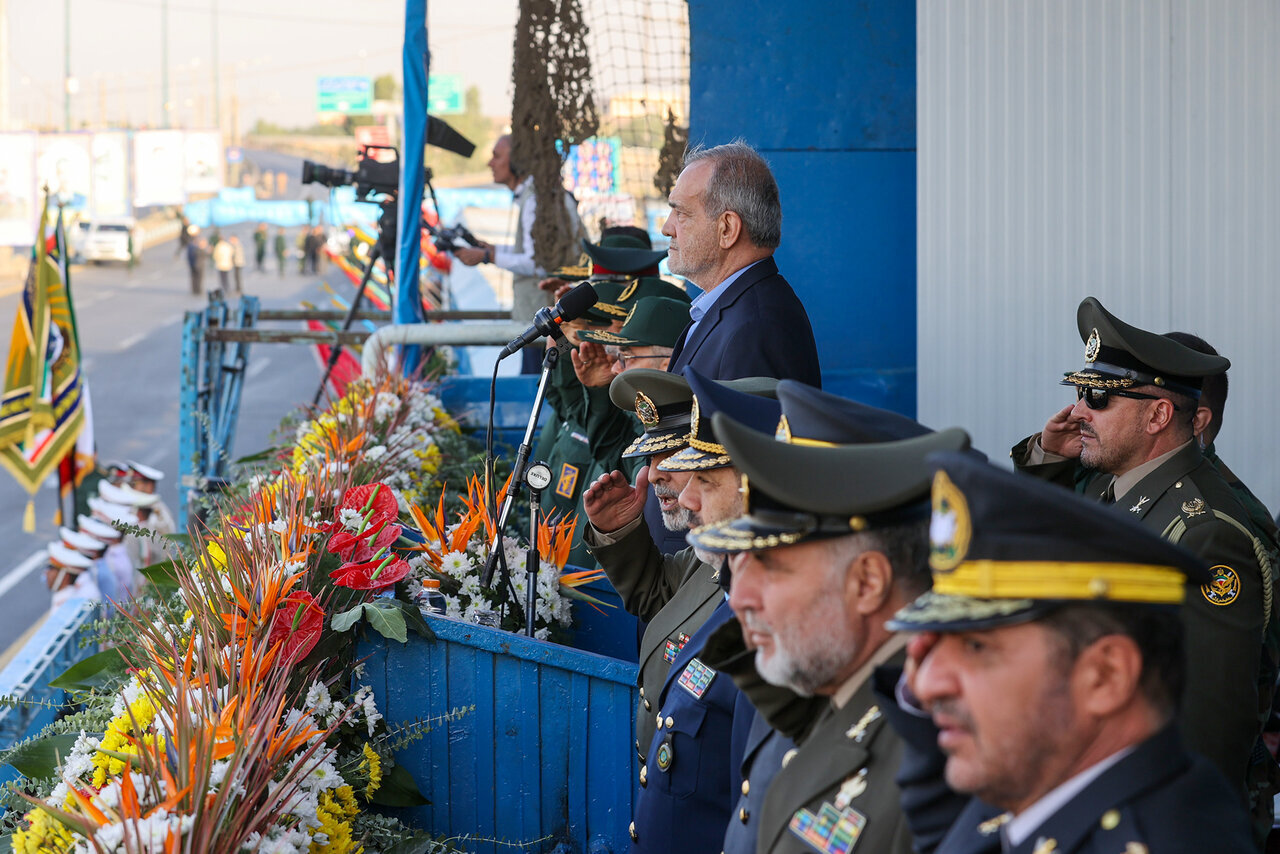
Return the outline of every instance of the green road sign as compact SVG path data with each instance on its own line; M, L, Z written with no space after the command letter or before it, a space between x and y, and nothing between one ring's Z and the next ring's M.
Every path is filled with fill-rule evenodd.
M370 78L365 76L331 76L317 78L317 112L321 114L366 114L372 111L373 90Z
M434 115L457 114L465 111L465 96L461 74L429 74L428 89L428 112Z

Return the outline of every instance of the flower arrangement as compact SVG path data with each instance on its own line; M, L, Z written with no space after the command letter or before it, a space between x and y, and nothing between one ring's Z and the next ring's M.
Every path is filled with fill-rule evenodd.
M368 688L360 685L355 650L358 626L403 643L411 632L432 636L420 608L439 595L446 616L518 630L524 627L528 587L524 544L510 537L504 551L508 571L494 591L481 588L479 578L495 527L490 500L475 470L474 449L430 391L396 377L351 383L345 396L295 429L293 446L258 458L276 470L258 470L218 504L178 557L145 571L155 589L116 618L125 625L114 647L92 656L64 675L64 687L77 689L81 706L48 734L59 760L42 772L25 771L23 813L9 812L14 851L26 854L133 854L137 852L293 852L430 851L438 846L430 837L367 809L374 803L402 806L422 803L414 780L393 761L394 751L432 722L388 728ZM576 519L540 523L535 626L539 638L554 638L570 625L571 599L595 601L576 589L599 572L564 572ZM442 480L453 468L468 468L465 491L450 493ZM423 498L429 490L438 496L432 507Z
M464 508L456 522L448 524L444 491L430 517L417 506L409 508L425 540L417 556L409 561L408 594L411 600L426 603L434 590L442 594L445 615L466 621L496 625L517 632L525 626L529 575L525 569L528 544L514 538L504 540L504 559L509 572L505 585L490 589L481 588L481 574L497 529L478 477L472 476L459 500ZM546 640L571 624L571 599L578 599L594 605L602 604L576 588L603 575L601 570L564 573L576 524L576 516L540 522L537 536L540 562L536 575L535 637ZM510 481L501 490L496 503L501 504Z

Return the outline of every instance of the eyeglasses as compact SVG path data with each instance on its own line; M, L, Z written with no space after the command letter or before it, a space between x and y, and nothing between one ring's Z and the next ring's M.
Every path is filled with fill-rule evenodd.
M1168 400L1156 395L1111 389L1077 386L1077 400L1083 400L1088 408L1095 411L1105 409L1108 405L1110 397L1114 396L1135 399ZM1169 400L1169 402L1176 411L1182 411L1183 408Z
M657 359L668 359L669 355L652 355L628 356L620 352L615 358L623 370L626 370L629 362Z

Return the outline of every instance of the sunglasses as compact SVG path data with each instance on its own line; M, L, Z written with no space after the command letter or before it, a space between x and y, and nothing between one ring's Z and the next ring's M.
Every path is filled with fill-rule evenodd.
M1143 399L1154 400L1167 399L1156 395L1112 389L1077 386L1077 400L1083 400L1088 408L1095 411L1106 409L1111 396L1135 399ZM1169 400L1175 411L1182 411L1181 407Z

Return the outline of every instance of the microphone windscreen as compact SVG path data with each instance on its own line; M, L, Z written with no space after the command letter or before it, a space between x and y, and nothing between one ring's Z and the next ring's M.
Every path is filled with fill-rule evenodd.
M583 282L565 294L557 303L562 321L568 321L575 320L598 302L598 295L590 283Z

